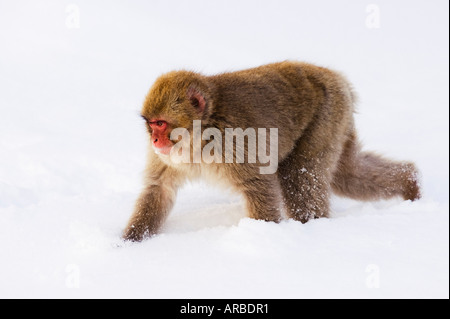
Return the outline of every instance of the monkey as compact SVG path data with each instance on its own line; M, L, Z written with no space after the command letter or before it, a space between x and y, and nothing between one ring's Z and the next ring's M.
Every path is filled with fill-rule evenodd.
M177 191L188 179L205 178L227 185L243 196L248 217L256 219L280 223L284 212L287 217L305 223L314 218L329 217L330 209L330 197L332 193L358 200L369 201L399 197L413 202L421 197L419 173L414 163L394 161L372 152L364 151L358 139L353 118L357 101L356 93L348 80L339 72L304 62L292 61L282 61L244 70L211 75L204 75L193 71L181 70L169 72L157 78L145 98L141 112L150 137L144 187L136 202L135 209L122 235L123 240L141 241L158 233L174 204ZM192 135L195 121L203 128L212 128L223 134L227 128L277 128L277 170L269 174L260 174L261 161L240 163L221 161L209 163L202 161L182 163L173 163L170 153L179 142L193 146L189 150L191 158L200 148L193 145ZM184 128L191 136L183 140L171 134L178 128ZM199 147L204 147L207 140L202 140ZM235 146L232 156L237 155ZM226 158L224 152L219 157Z

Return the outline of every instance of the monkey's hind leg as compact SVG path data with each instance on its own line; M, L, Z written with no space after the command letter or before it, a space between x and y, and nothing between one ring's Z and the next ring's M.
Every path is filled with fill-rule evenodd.
M287 214L291 218L298 220L304 223L311 219L329 216L329 200L331 175L329 166L333 166L332 162L332 154L321 154L321 156L309 159L305 155L300 142L295 148L292 153L279 164L278 175L283 194L283 198Z
M332 186L333 190L336 194L360 200L373 200L386 199L399 196L406 200L416 200L421 197L419 184L418 171L413 163L392 161L370 152L361 152L361 148L357 140L356 133L353 131L346 142L333 179Z

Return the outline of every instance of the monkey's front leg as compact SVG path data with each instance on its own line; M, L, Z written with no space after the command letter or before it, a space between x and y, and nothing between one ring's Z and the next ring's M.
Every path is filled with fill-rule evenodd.
M157 233L165 220L174 203L175 192L161 185L150 185L145 188L137 200L134 212L130 219L128 224L124 231L123 236L124 240L140 241Z

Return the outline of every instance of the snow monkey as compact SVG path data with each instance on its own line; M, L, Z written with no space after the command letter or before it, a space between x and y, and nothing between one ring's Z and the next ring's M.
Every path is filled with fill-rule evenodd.
M144 102L142 116L146 123L150 139L144 189L137 200L135 209L123 234L125 240L140 241L157 233L173 206L178 188L188 179L203 177L228 185L243 196L249 217L267 221L279 222L284 214L303 223L311 219L329 216L329 201L330 193L365 201L383 199L399 196L406 200L416 200L420 198L420 192L416 169L413 163L392 161L374 153L362 151L355 129L353 116L355 101L355 95L349 82L340 74L329 69L305 63L286 61L261 66L256 68L210 76L188 71L173 71L159 77L151 88ZM258 152L261 146L267 146L262 152L267 154L271 140L276 142L277 167L271 172L263 174L260 169L267 166L267 160L262 161L263 156L254 156L248 149L255 136L250 129L257 134ZM200 149L213 141L220 142L227 139L227 129L246 133L242 139L247 143L236 144L230 148L224 143L216 143L217 148L208 148L215 153L215 162L198 157ZM172 150L179 144L187 146L187 157L190 161L172 161ZM268 136L261 141L259 133L270 129L277 129L277 134ZM236 153L244 147L244 161L236 161ZM200 138L194 129L196 124L205 133ZM181 127L184 133L172 134ZM178 148L176 154L184 148Z

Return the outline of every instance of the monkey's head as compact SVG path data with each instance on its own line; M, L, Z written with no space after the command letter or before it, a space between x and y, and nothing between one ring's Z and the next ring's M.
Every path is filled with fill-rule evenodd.
M157 79L147 95L144 103L141 116L145 119L151 139L151 144L156 153L161 154L168 155L172 147L177 141L170 140L170 134L174 128L185 128L192 134L193 120L198 120L207 121L212 107L212 92L204 77L197 73L185 71L175 71L163 75Z

